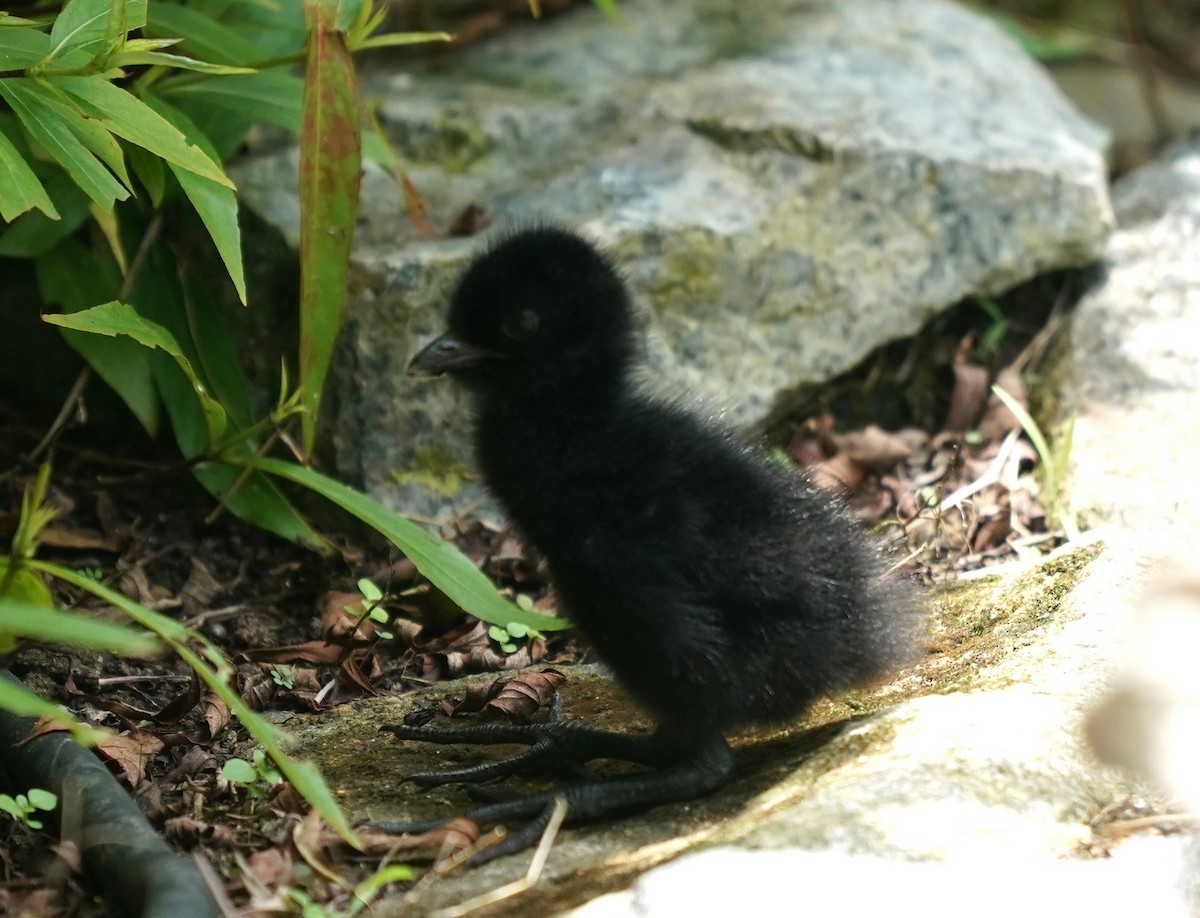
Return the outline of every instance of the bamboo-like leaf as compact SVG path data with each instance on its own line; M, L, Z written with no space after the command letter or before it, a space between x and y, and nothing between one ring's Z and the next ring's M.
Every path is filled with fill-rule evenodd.
M171 356L187 376L203 410L210 443L216 443L224 433L228 424L226 413L218 401L214 399L173 336L168 329L139 315L133 307L118 301L113 301L70 314L43 315L43 320L61 327L108 336L123 335L130 337L147 347L160 349Z
M114 653L131 657L148 658L161 655L164 646L150 634L133 630L126 626L96 618L78 611L63 611L52 606L32 603L0 596L0 635L6 634L66 646Z
M60 216L44 187L4 131L0 129L0 219L9 224L24 212L35 208L51 219L58 220Z
M0 11L0 30L8 28L35 26L39 25L38 21L15 16L7 12Z
M190 80L185 82L181 76L165 79L156 87L160 97L175 102L189 100L272 123L298 133L302 123L301 99L304 85L302 80L285 68L275 68L244 75L235 75L215 80Z
M33 82L25 78L0 79L0 97L7 101L31 136L68 172L76 183L96 203L106 210L111 210L115 200L125 200L130 193L85 146L67 124L67 119L75 116L47 98L44 90L40 91Z
M120 231L120 225L116 209L106 211L93 203L90 208L93 218L109 245L109 248L117 262L123 274L127 272L128 266Z
M189 56L199 59L234 65L244 65L258 60L260 55L255 45L245 40L240 34L200 11L187 6L158 2L149 9L148 31L154 35L166 38L183 38L182 44Z
M216 75L248 74L256 72L254 68L207 62L182 55L164 53L156 51L125 50L110 57L107 62L110 67L121 67L141 65L152 66L162 66Z
M246 304L246 290L236 193L231 189L183 169L172 163L168 163L180 185L204 223L226 267L241 302ZM187 136L194 137L204 152L214 160L218 158L201 131L184 114L148 92L142 99L151 109Z
M322 389L344 310L361 172L361 141L357 83L352 60L342 34L333 28L337 10L325 4L311 3L305 7L311 17L308 61L305 74L304 115L300 146L301 223L300 234L301 292L299 375L301 403L307 410L301 416L303 448L307 455L312 451Z
M33 257L41 254L75 232L89 217L89 198L66 173L56 171L45 178L44 187L58 214L53 219L38 211L26 212L0 233L0 256L17 257Z
M100 119L103 126L112 133L148 150L182 168L231 188L233 184L218 165L174 127L133 95L101 78L84 76L48 76L46 80L79 100L86 111Z
M51 46L50 36L40 30L32 28L12 28L0 30L0 71L20 71L32 66L45 58L49 54Z
M81 725L63 708L41 698L23 686L6 678L0 678L0 708L19 716L41 718L59 725L68 730L76 741L90 747L107 735L107 731L95 730Z
M570 625L566 620L525 611L501 597L486 576L455 547L361 493L321 474L294 464L266 457L251 457L245 460L248 466L292 481L316 492L344 509L389 539L412 561L419 571L461 608L484 621L503 626L514 622L542 631L563 629Z
M158 157L139 147L134 146L129 148L129 157L130 163L137 177L150 196L151 203L156 207L160 206L164 198L166 189L166 171L163 160Z
M124 0L68 0L55 18L50 34L51 48L47 57L51 60L59 58L72 51L81 51L94 56L104 46L111 16L118 19L123 17Z
M423 43L451 41L453 37L450 33L442 32L405 32L401 33L387 33L369 37L357 41L351 46L351 50L358 51L382 47L397 47Z
M243 467L224 463L198 463L192 470L198 481L234 515L283 538L326 554L330 551L329 543L314 530L268 477L256 472L246 475Z

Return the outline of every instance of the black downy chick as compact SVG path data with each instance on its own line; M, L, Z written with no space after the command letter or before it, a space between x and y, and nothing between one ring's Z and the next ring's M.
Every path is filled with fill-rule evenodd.
M843 509L801 477L740 443L725 430L679 405L650 397L630 377L638 362L638 340L628 293L614 268L586 241L561 229L540 227L506 237L474 262L460 281L449 311L448 331L412 358L409 375L450 375L473 391L477 402L476 450L485 481L523 535L546 559L561 604L624 688L651 714L658 728L649 735L611 733L554 717L542 724L445 729L387 726L398 738L439 742L524 743L532 747L521 756L471 768L410 776L423 785L484 780L554 760L616 758L653 766L645 773L569 785L544 794L485 805L465 815L482 825L542 814L476 860L519 849L537 840L556 796L565 797L570 821L584 821L705 795L726 783L735 765L724 736L743 726L792 718L826 692L871 682L905 660L909 650L908 603L899 587L881 579L881 559ZM384 826L387 830L417 830L433 825Z

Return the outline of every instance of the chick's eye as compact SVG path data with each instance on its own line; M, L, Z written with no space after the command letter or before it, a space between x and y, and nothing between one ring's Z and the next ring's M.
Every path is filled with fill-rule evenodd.
M524 339L530 337L539 329L539 317L533 310L524 309L506 317L502 324L501 328L505 335L516 340Z

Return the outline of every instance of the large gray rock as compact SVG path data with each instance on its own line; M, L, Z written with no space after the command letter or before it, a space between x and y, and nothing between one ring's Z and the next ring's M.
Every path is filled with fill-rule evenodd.
M879 343L913 332L934 313L966 296L994 294L1046 270L1089 262L1100 252L1110 222L1100 132L1073 110L1039 68L1000 30L976 14L937 0L885 0L729 3L643 0L623 7L619 25L587 11L513 31L432 69L372 77L387 130L440 223L470 203L481 204L503 224L548 218L579 227L611 251L650 317L652 364L671 389L699 393L735 423L751 423L788 406L788 391L848 369ZM416 386L403 378L404 360L439 324L448 290L474 243L421 237L406 218L400 194L375 170L367 171L355 257L362 271L348 322L334 434L341 470L409 510L435 511L427 486L467 457L464 407L443 387ZM235 175L248 202L295 237L294 155L286 153L243 166Z
M1061 394L1056 413L1059 428L1075 418L1074 435L1069 457L1069 507L1087 523L1110 522L1132 527L1194 564L1200 545L1200 493L1189 482L1195 468L1194 447L1200 424L1200 141L1194 140L1161 160L1132 173L1113 188L1119 226L1105 256L1103 279L1080 301L1052 375Z

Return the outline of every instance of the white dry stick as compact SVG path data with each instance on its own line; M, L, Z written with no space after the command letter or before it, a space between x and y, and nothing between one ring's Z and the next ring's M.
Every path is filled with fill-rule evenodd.
M480 908L519 894L531 888L538 882L551 849L567 813L567 803L565 797L559 796L555 801L550 817L524 877L454 906L433 912L430 918L460 918Z

